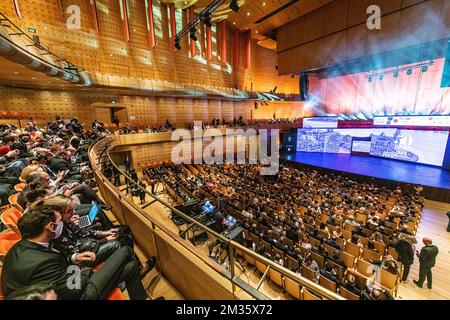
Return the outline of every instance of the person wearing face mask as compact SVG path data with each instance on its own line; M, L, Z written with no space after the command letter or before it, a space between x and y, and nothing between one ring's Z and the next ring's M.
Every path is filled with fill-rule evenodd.
M94 273L91 268L74 268L70 262L71 258L50 248L50 242L61 235L64 227L60 213L47 206L38 206L19 219L18 226L23 238L11 248L4 259L2 277L2 287L7 297L17 290L41 283L52 283L58 299L63 300L104 300L119 283L125 282L131 300L145 300L147 295L141 281L138 264L133 251L130 247L121 247L105 261L103 267ZM78 263L94 261L96 257L94 252L84 252L76 255L75 259ZM78 272L79 285L72 285Z

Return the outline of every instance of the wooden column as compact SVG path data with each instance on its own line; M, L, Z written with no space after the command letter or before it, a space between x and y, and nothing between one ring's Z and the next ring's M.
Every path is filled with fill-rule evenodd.
M239 63L239 32L236 28L234 31L233 38L234 43L233 50L233 65L234 67L238 67Z
M173 3L169 4L170 15L171 41L173 52L176 52L177 50L175 47L175 39L177 31L176 30L176 24L175 7Z
M246 57L245 66L246 69L250 67L251 61L251 32L249 29L246 33L245 48Z
M211 34L211 28L210 28L206 26L206 60L211 60L212 58L212 51Z
M226 36L226 20L224 20L220 22L220 42L221 58L221 62L222 64L226 64L227 59L227 55Z
M194 40L190 39L190 49L191 57L194 57L196 54L196 45ZM190 6L192 7L189 7L189 21L192 21L194 18L194 6Z
M21 13L20 8L19 0L13 0L13 3L16 14L20 19L23 19L23 17Z
M129 25L127 9L127 4L126 0L120 0L121 10L121 16L123 24L124 32L124 38L126 42L129 42L130 38Z
M95 31L96 31L98 35L100 32L99 26L98 15L96 3L96 0L90 0L91 10L92 16L93 18Z
M152 0L145 0L146 11L147 27L148 32L149 36L149 44L150 48L154 48L156 44L155 38L154 25L153 13Z

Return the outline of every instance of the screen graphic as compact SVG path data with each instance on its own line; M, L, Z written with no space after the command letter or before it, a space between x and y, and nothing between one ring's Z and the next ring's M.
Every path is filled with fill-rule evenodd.
M374 156L433 165L438 166L442 166L446 148L448 136L448 132L442 131L405 130L390 128L373 128L369 129L298 129L297 134L297 152L347 153L358 152L369 153Z
M338 117L314 117L312 118L304 118L303 121L303 128L337 128L338 126Z

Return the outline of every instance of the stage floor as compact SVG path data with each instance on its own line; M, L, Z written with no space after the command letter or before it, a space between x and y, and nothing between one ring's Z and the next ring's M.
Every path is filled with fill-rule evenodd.
M285 155L279 155L283 159L302 164L345 172L355 174L396 181L444 189L450 189L450 172L436 167L375 157L345 154L295 152L295 154Z

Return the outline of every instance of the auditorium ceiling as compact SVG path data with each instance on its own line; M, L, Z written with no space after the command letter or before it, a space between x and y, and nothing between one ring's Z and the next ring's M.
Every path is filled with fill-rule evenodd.
M215 11L212 20L217 21L227 19L231 25L233 25L242 31L248 29L252 30L252 36L257 39L262 40L268 37L275 37L275 30L285 24L317 9L333 1L334 0L238 0L238 4L241 9L237 12L232 11L229 7L230 1L228 0L220 7ZM194 5L196 9L195 12L200 13L207 5L211 3L211 0L193 0L189 1L179 0L162 0L163 3L175 3L176 8L185 8Z

